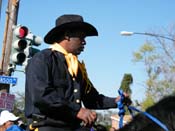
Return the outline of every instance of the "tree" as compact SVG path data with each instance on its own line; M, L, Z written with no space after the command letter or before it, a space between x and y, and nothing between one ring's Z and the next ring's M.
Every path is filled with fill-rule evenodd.
M126 93L131 97L132 91L130 87L130 86L133 82L133 78L131 74L129 74L125 73L121 82L120 89L121 90ZM129 111L128 111L126 106L121 106L121 108L120 108L119 109L119 114L123 114L124 109L126 112L124 113L129 114ZM117 104L119 104L118 106L120 107L120 104L121 105L119 100L119 103L117 101ZM120 113L121 110L122 113Z
M24 92L16 92L15 95L16 96L15 101L13 113L17 116L18 116L22 119L24 123L26 123L26 119L24 113L25 98L25 96Z
M130 86L133 82L133 78L131 74L124 74L123 79L122 78L120 89L124 90L122 91L125 92L131 95L132 91L130 87Z
M157 33L151 33L154 34L159 34L159 35L151 37L140 47L140 49L133 54L134 58L133 61L136 62L141 62L144 64L146 73L147 74L147 78L145 82L146 88L147 86L146 92L147 97L154 96L154 99L151 99L155 102L159 100L165 96L170 95L170 94L175 92L175 87L174 89L175 81L175 40L173 40L175 37L175 26L173 25L174 26L170 26L170 28L163 29ZM166 36L166 38L158 37L159 36ZM162 34L160 33L163 32ZM170 39L165 39L168 38Z
M152 96L147 96L145 100L142 102L141 106L142 110L146 110L147 108L154 105L155 104L154 99L154 97Z

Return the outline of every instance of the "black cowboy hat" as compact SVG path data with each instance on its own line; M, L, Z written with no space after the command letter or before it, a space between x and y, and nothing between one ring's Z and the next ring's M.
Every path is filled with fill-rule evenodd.
M56 27L55 27L48 32L44 38L44 41L49 44L53 44L58 37L63 34L65 30L69 29L70 30L75 30L79 29L85 32L86 36L98 36L98 33L95 27L92 25L86 22L84 22L83 17L79 15L70 14L68 15L63 15L57 18L56 21Z

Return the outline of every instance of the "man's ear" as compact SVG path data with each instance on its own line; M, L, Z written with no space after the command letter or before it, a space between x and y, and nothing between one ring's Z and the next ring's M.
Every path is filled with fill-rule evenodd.
M66 40L70 41L70 37L66 36L65 35L65 40Z

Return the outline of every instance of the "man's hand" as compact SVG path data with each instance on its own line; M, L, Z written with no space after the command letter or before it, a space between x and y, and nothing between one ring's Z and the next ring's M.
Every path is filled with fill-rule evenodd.
M123 104L127 106L131 105L132 103L131 99L130 98L129 94L128 94L124 92L123 95L124 95ZM120 100L121 96L119 96L114 100L117 102Z
M81 108L78 113L77 116L77 118L81 119L84 123L84 126L91 126L96 120L97 116L96 112L93 111L88 109L82 108Z

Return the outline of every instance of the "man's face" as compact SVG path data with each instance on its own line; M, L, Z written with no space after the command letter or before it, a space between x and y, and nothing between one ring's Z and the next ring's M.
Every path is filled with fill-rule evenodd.
M85 43L86 45L85 37L85 33L81 32L77 33L76 32L74 36L70 36L69 39L69 45L68 43L69 49L69 53L71 53L75 55L79 55L84 49Z
M14 122L10 121L8 121L5 123L4 124L5 129L7 129L8 128L14 124Z

